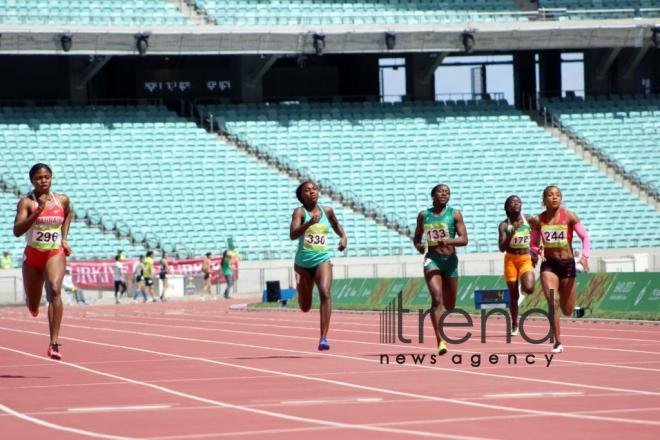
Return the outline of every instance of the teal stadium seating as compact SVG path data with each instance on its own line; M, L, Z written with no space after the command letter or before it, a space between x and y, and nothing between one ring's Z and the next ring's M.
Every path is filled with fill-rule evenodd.
M226 143L162 107L76 107L2 108L0 112L0 147L7 160L0 161L0 178L7 182L17 182L23 193L28 190L27 170L38 161L49 163L54 170L54 190L69 193L79 215L88 217L110 229L117 228L129 231L139 240L146 239L152 247L160 244L168 251L175 250L181 255L202 255L207 252L218 253L224 249L228 238L232 236L243 256L249 259L291 258L297 245L288 239L291 212L298 204L294 192L298 183ZM320 203L332 205L347 231L352 248L347 255L388 255L406 250L412 254L411 240L323 198ZM78 243L81 255L100 255L94 240ZM112 258L118 245L114 244L102 253ZM329 241L335 249L336 236Z
M420 0L233 0L196 0L196 4L202 8L221 25L324 25L335 24L348 25L371 24L403 24L448 23L476 21L494 22L527 20L530 14L519 11L513 0L442 0L438 1Z
M389 104L369 103L303 103L299 105L271 105L205 106L204 111L212 114L224 129L259 149L310 171L316 178L331 182L334 187L378 208L386 215L405 219L408 224L414 224L417 212L429 205L431 188L440 181L449 184L453 192L451 204L462 209L471 239L467 251L497 251L497 225L504 215L502 204L508 195L516 193L521 196L529 214L541 211L541 192L546 185L557 184L563 189L566 205L580 215L593 237L594 247L660 246L660 214L570 151L525 115L503 102L475 101L446 102ZM634 221L634 229L613 215L613 207ZM660 168L655 158L655 169Z
M0 0L0 24L57 24L80 25L133 25L137 24L160 25L180 25L191 24L174 5L165 0L86 0L82 1L66 0Z
M660 96L647 97L626 95L607 98L567 99L561 100L553 99L546 102L547 109L560 119L561 123L579 136L586 139L591 145L614 161L619 162L627 172L635 173L643 183L653 186L656 190L660 189Z
M649 18L660 17L660 0L539 0L540 7L550 9L552 15L561 20L600 19Z

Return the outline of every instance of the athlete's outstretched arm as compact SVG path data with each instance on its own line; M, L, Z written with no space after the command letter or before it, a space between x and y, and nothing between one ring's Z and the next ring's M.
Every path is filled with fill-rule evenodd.
M424 234L423 224L424 212L420 211L417 218L417 222L415 232L413 239L413 244L420 254L424 254L426 250L422 242L423 232Z
M65 252L66 256L71 255L72 251L68 243L67 239L70 226L73 216L73 212L70 200L65 194L60 195L60 200L64 206L65 214L65 218L64 222L62 226L62 246Z
M35 208L32 213L29 213L29 208L31 204L31 200L27 198L21 198L17 205L17 211L14 223L13 232L16 237L20 237L28 231L44 208L44 205L39 204L36 210Z
M338 246L338 250L341 251L345 250L347 246L347 238L344 231L335 214L333 209L330 207L325 207L325 211L329 221L335 232L340 238L339 244Z

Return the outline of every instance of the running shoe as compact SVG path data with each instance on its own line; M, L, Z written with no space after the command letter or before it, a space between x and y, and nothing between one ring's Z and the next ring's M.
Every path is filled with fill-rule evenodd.
M555 353L563 353L564 349L562 344L560 342L556 342L553 347L552 352Z
M58 343L52 343L49 347L47 353L48 356L52 359L57 360L61 360L61 355L59 350L60 344Z
M326 350L330 350L330 347L329 342L328 342L326 337L321 337L319 342L318 349L320 351Z
M511 335L513 336L517 336L519 332L519 330L518 325L512 325L511 331Z
M439 355L443 355L447 353L448 350L447 349L446 343L444 341L440 341L439 345L438 346L438 353Z

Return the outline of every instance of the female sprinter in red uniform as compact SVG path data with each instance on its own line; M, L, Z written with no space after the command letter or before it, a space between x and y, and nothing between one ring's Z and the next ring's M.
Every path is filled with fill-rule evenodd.
M563 353L563 347L560 337L560 325L559 306L564 315L569 316L573 313L575 298L575 288L576 266L572 246L573 231L575 231L582 241L582 254L580 261L587 273L589 271L588 260L590 249L590 240L586 230L575 213L561 207L562 199L561 190L556 186L547 186L543 192L543 200L546 210L538 216L538 224L533 225L531 252L535 264L538 257L539 238L542 242L543 246L541 270L541 282L549 307L554 307L554 331L555 343L553 347L553 353ZM559 295L559 302L557 302L557 291Z
M48 316L50 335L50 342L47 355L53 359L61 359L58 340L60 326L63 314L63 306L61 298L61 288L66 266L66 257L72 253L67 241L67 236L72 216L70 201L65 194L55 194L51 192L52 171L48 165L39 163L30 168L29 176L34 188L33 192L19 200L13 229L14 235L18 237L27 233L26 238L27 244L25 249L22 270L28 309L33 316L38 316L44 283L47 283L51 296L48 308Z

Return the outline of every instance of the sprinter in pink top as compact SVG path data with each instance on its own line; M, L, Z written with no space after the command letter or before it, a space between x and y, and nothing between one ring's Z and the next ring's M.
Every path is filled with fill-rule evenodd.
M557 186L549 186L544 189L543 196L543 203L546 209L536 220L531 236L531 248L532 258L535 265L539 255L541 259L541 282L549 307L554 307L554 340L553 353L562 353L564 349L560 339L560 325L559 307L564 315L568 316L572 314L575 302L576 272L576 265L572 245L574 232L579 236L582 242L582 250L580 262L587 273L589 270L588 259L590 251L590 242L589 235L576 214L562 207L562 192ZM539 240L542 244L542 250L539 254Z

